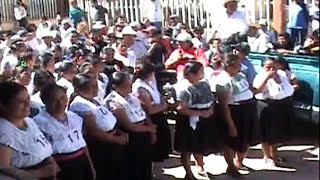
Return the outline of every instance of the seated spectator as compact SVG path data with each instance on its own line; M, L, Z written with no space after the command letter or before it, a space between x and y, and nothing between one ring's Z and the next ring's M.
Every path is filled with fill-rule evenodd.
M277 35L275 30L274 30L271 26L269 31L268 29L268 23L266 19L261 19L259 20L259 24L261 28L261 29L264 33L268 35L269 41L269 42L273 43L277 41Z
M249 27L247 34L248 36L248 41L251 51L254 52L265 53L268 49L269 38L267 34L262 30L261 29L260 25L256 24L250 24Z
M177 36L176 40L177 40L179 44L179 48L173 51L170 56L166 61L164 66L168 69L176 69L177 71L177 79L180 80L183 78L183 73L185 68L185 64L190 60L193 59L200 62L203 66L207 66L208 62L208 61L202 49L197 48L193 47L193 45L191 41L192 39L191 35L188 33L181 33Z
M286 33L280 33L278 36L278 41L274 43L273 44L273 50L274 50L282 54L290 53L293 52L293 47L289 40L289 35Z
M314 56L319 56L319 40L320 34L319 29L318 29L314 31L311 36L307 38L307 39L304 43L303 49L304 48L306 50L307 54L316 55Z
M194 38L193 37L192 42L194 46L194 47L204 49L202 50L206 50L210 47L207 46L209 46L205 38L203 37L204 31L203 27L199 27L201 26L197 27L193 30L193 34Z
M209 49L205 52L207 59L211 59L210 57L215 54L223 53L222 52L221 43L221 39L217 37L214 37L210 39L209 42Z

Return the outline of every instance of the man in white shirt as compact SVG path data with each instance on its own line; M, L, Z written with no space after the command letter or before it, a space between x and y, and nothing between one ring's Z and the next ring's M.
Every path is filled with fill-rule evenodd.
M143 8L146 14L145 14L148 19L149 19L153 26L154 26L159 30L161 30L162 26L162 4L160 0L145 0L145 3L143 4Z
M17 0L16 6L14 8L14 15L15 19L19 22L19 26L22 27L26 27L27 25L27 11L25 6L22 2L21 0Z
M133 51L136 56L138 62L143 61L144 58L148 55L148 51L146 47L145 47L143 42L136 39L135 40L136 33L132 28L131 26L127 26L123 28L122 33L122 37L125 44L127 45L129 53L131 51Z
M221 39L226 39L230 37L232 35L238 33L245 34L248 29L247 23L245 15L241 12L237 10L238 1L236 0L225 0L224 3L224 7L226 8L226 12L222 14L221 15L219 19L218 31L220 34Z
M261 28L258 24L250 24L249 27L249 29L247 33L248 35L248 43L252 52L255 52L264 53L269 49L268 47L269 41L269 37Z

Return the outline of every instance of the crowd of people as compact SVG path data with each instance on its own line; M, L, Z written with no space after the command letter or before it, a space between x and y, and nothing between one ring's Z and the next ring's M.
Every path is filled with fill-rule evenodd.
M277 153L277 147L290 139L293 122L292 95L299 88L299 84L282 54L293 52L287 34L279 34L273 42L259 37L266 32L264 19L257 24L246 26L237 10L237 0L226 0L224 4L227 11L226 17L237 26L242 26L246 33L239 32L240 28L230 29L230 24L222 25L229 30L222 33L218 31L208 42L203 36L204 30L201 26L191 30L179 21L179 17L175 15L170 16L170 27L164 29L145 18L143 22L128 22L124 16L118 16L113 27L106 27L103 22L97 21L90 30L74 0L69 18L58 18L56 22L49 21L44 17L39 25L29 24L22 17L19 30L1 35L0 50L0 168L16 168L24 170L33 176L41 179L82 180L94 179L101 180L152 180L153 162L163 162L174 151L181 153L181 162L186 172L185 180L195 179L191 169L191 154L195 157L198 173L203 176L207 176L203 160L203 156L213 152L223 154L228 165L226 173L234 178L242 175L238 171L248 168L242 164L250 145L262 142L263 162L268 166L274 166L284 161ZM272 51L280 53L266 58L261 71L257 73L247 56L250 51ZM173 140L167 120L167 112L175 112L173 118L176 122ZM319 28L312 33L310 45L319 45ZM164 88L168 77L173 80L171 97ZM266 42L265 49L261 44L259 38ZM174 70L174 77L168 69Z

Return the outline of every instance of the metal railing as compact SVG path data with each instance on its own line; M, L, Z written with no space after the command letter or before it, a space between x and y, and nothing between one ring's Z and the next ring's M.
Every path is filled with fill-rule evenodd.
M44 16L48 17L49 18L54 18L58 12L57 1L58 0L29 0L27 6L27 8L28 18L33 19L39 19ZM0 0L0 6L1 22L10 22L14 21L14 9L13 11L16 1L17 0Z

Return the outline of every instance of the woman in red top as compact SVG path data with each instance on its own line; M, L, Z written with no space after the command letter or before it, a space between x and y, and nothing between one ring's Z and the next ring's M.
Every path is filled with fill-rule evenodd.
M188 33L181 33L177 36L176 40L177 40L179 44L179 48L173 51L165 63L165 67L168 69L176 69L177 71L177 79L179 80L183 78L183 72L185 68L185 64L191 59L193 59L199 62L204 66L208 66L208 61L202 49L196 48L193 45L191 41L192 39L191 35Z

